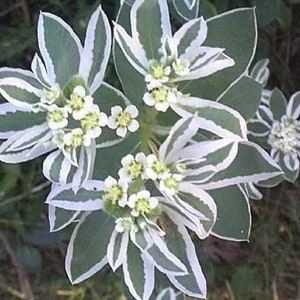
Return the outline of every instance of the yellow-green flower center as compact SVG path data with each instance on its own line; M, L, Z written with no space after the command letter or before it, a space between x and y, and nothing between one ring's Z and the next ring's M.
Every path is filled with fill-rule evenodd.
M164 183L167 188L170 189L178 190L179 182L172 176L170 177L169 177L165 179L164 178Z
M154 161L152 165L152 169L155 173L159 174L163 173L167 171L167 168L165 164L162 160L157 160L155 161Z
M135 205L134 209L140 214L149 214L152 210L152 208L150 206L149 198L140 198L135 204Z
M165 69L158 61L154 61L149 65L150 73L154 78L158 80L163 78L164 76L165 78Z
M125 231L126 230L130 230L133 225L133 220L132 222L131 218L124 218L123 220L122 218L121 224Z
M72 93L69 100L67 100L68 105L70 106L72 110L77 111L83 108L84 103L84 99L80 96L76 94Z
M111 186L103 197L103 200L112 203L114 205L116 205L119 200L121 199L122 195L122 188L118 185L115 185Z
M167 101L168 94L168 90L164 88L157 88L152 91L152 95L155 101L159 102L163 102Z
M143 164L141 162L133 161L131 162L130 162L126 168L127 173L129 174L132 179L135 179L139 177L142 173L144 168L143 169Z
M61 122L64 118L63 112L60 110L55 110L48 113L48 121L51 121L57 123Z
M121 127L127 127L131 122L132 118L130 113L125 111L124 111L120 113L119 113L116 118L116 123Z
M59 99L59 91L55 90L43 90L43 95L46 100L54 102L58 97Z
M83 143L83 134L75 134L74 136L73 134L72 145L75 149L76 148L82 145Z
M97 114L98 113L92 112L88 112L85 116L81 121L81 125L82 129L87 130L85 131L91 130L95 128L99 125L99 118Z

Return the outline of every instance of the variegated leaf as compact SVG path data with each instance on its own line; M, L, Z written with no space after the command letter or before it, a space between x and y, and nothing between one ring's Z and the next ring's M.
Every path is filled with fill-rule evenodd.
M61 185L54 185L51 191L46 200L46 203L54 206L69 210L87 211L98 210L103 208L102 195L102 190L104 189L104 185L103 181L91 180L85 182L81 188L74 192L72 183L65 184Z
M166 0L154 0L150 1L144 0L136 0L132 7L130 16L131 20L131 26L132 36L135 43L139 43L146 53L147 60L155 59L159 59L161 55L159 51L166 37L172 36L168 5Z
M125 282L130 292L136 300L149 300L153 290L154 286L154 265L149 262L149 261L140 251L133 243L129 243L128 246L127 255L126 259L123 264L123 271Z
M50 232L55 232L59 231L63 229L73 222L78 217L81 212L79 211L75 211L62 209L51 205L48 205L48 216L49 220Z
M165 240L168 246L177 256L181 258L188 270L188 274L184 275L178 276L171 274L166 274L175 287L184 293L192 297L201 298L205 298L207 289L206 286L206 281L203 273L200 266L196 253L194 245L187 231L183 225L176 224L169 218L167 218L166 223L169 229L169 233L165 235Z
M275 162L261 147L254 143L246 141L238 142L238 152L233 162L228 168L217 173L211 178L209 182L201 186L202 188L207 189L214 189L237 184L248 182L257 182L262 180L266 180L278 176L282 173L279 167Z
M120 267L126 258L127 253L127 249L129 241L129 231L125 231L121 233L114 230L112 233L108 246L107 251L107 258L110 265L114 272L115 271L116 271L118 267Z
M219 103L194 97L184 97L177 100L180 102L176 105L172 105L173 110L182 117L186 118L193 115L197 114L196 118L198 119L199 128L206 130L215 134L221 137L230 139L235 140L242 140L246 139L247 133L247 129L246 122L239 113L231 108Z
M47 71L44 65L44 64L38 55L39 54L35 54L31 66L31 68L35 76L42 85L49 89L55 85L55 82L48 76Z
M6 139L16 132L21 131L34 126L35 125L39 125L45 122L46 117L45 114L41 112L37 113L33 113L24 109L19 108L9 103L0 104L0 139Z
M82 282L102 269L107 263L107 248L115 223L114 218L108 215L105 212L101 211L90 212L83 214L80 221L76 226L73 232L68 246L65 263L66 271L70 281L74 284Z
M199 4L200 0L172 0L172 2L178 15L185 20L191 20L197 17L199 13Z
M102 83L105 71L108 61L110 53L111 43L111 32L109 23L107 18L100 5L99 7L93 14L90 19L87 29L84 47L82 52L79 69L79 75L83 77L86 81L90 89L90 93L93 94Z
M39 48L46 66L46 68L48 75L53 82L57 82L62 87L64 87L72 76L78 74L80 59L82 48L81 42L70 26L67 24L60 18L55 15L48 13L41 13L38 22L38 36Z

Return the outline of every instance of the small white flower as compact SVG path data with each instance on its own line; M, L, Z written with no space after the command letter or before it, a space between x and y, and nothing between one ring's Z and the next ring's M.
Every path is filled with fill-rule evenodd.
M129 105L124 110L119 106L115 106L111 108L111 115L108 119L108 127L112 129L117 129L116 134L121 137L123 137L126 135L127 131L133 132L137 131L139 127L139 123L135 120L134 120L138 115L138 111L135 105Z
M138 194L133 194L129 197L127 205L131 208L132 208L131 214L136 217L140 215L146 215L150 213L157 207L158 203L158 202L157 198L151 196L150 192L146 190L142 190L137 193Z
M168 196L172 196L176 194L179 189L179 184L183 179L183 175L179 174L175 174L169 173L160 181L159 186L159 190L166 193Z
M88 109L89 109L94 106L93 105L93 97L86 95L86 92L83 86L76 86L70 96L70 99L67 100L67 105L68 111L73 114L72 115L75 120L81 120L85 115Z
M105 179L104 183L105 187L105 193L102 200L111 202L114 205L118 204L119 206L124 207L127 203L127 196L128 184L126 181L119 179L118 181L114 178L110 176L109 176Z
M53 104L59 97L60 96L60 92L58 88L56 87L51 88L53 89L48 90L44 89L43 91L43 95L41 99L41 103L49 105Z
M48 112L47 117L48 125L50 129L55 130L63 128L67 126L68 124L68 112L67 108L63 107L61 108L54 104L53 104L48 107Z
M162 178L167 174L169 170L168 169L163 161L158 159L155 154L151 154L147 156L147 164L146 173L149 178L153 180L161 179Z
M52 136L53 134L52 141L53 143L57 145L59 149L61 149L65 146L64 139L65 132L62 130L55 130L57 131L52 131Z
M115 224L115 230L120 233L131 230L131 229L136 227L131 217L122 217L124 218L120 218L116 219Z
M64 144L68 147L72 148L76 148L82 146L82 145L89 146L90 144L90 139L85 136L81 128L75 128L70 132L66 133L63 138Z
M133 155L129 154L122 158L121 163L123 167L119 170L118 174L121 179L126 181L129 182L136 179L140 177L140 178L145 179L146 177L145 168L146 170L146 157L143 153L139 153L134 157Z
M175 73L180 76L184 76L188 74L189 74L190 70L189 68L190 64L188 60L184 60L178 59L172 63L172 67L173 67Z
M143 101L149 106L153 106L159 111L165 112L169 108L170 104L173 104L177 102L177 97L174 89L171 89L167 87L163 86L162 87L153 89L153 90L144 94Z
M167 83L169 80L169 76L171 72L171 67L169 66L165 66L156 60L152 60L149 64L149 74L145 76L145 80L147 84L148 89L151 89L155 87L159 87L161 83Z
M100 111L99 107L96 105L92 105L91 107L85 110L85 114L83 118L82 117L80 121L81 123L81 127L84 131L86 136L90 139L99 137L101 135L102 131L101 127L103 127L107 125L107 123L108 119L106 114Z

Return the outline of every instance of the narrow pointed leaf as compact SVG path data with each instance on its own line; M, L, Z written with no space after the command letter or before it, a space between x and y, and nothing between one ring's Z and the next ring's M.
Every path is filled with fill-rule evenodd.
M160 57L159 49L160 49L165 37L172 35L171 30L171 26L169 18L169 12L167 2L166 0L154 0L150 1L144 0L137 0L133 5L131 11L131 16L132 36L135 41L139 41L142 46L146 52L146 57L149 59L159 59Z
M46 199L46 203L58 207L69 210L75 210L86 211L97 210L102 209L103 205L102 198L102 191L104 187L103 181L89 180L76 192L73 191L72 183L61 185L55 185Z
M45 122L46 118L45 113L40 112L38 113L33 113L17 107L9 103L0 104L0 138L5 139L11 136L14 132L27 129L35 125L39 125Z
M135 299L142 300L148 300L152 293L154 286L154 267L145 257L135 245L129 242L128 246L127 257L123 264L123 271L125 282L130 292L134 297Z
M108 20L101 7L99 7L93 14L90 19L87 29L84 47L82 52L80 64L79 69L79 74L85 79L87 83L90 88L90 93L93 94L95 90L99 87L103 79L105 71L108 61L110 53L111 43L111 33L110 26Z
M101 210L89 213L85 213L74 230L69 243L67 251L65 265L67 274L71 282L75 284L87 279L102 269L107 263L107 259L106 255L107 251L107 246L109 242L115 223L114 219Z
M49 13L41 13L38 22L38 36L39 48L45 63L48 75L51 79L56 82L62 87L64 87L72 76L78 73L80 60L80 56L82 51L82 46L79 39L69 25L64 22L61 18Z
M82 212L78 211L75 211L62 209L51 205L48 205L48 216L49 220L50 232L54 232L59 231L63 229L73 222L79 215Z
M35 54L31 66L33 72L35 76L42 85L48 88L50 88L55 84L48 75L47 72L47 71L42 61L38 55L39 54Z
M176 11L179 16L185 20L191 20L197 17L199 13L199 4L200 0L172 0L172 2Z
M238 152L235 159L232 163L227 169L217 173L211 178L209 183L202 185L202 188L209 189L213 189L236 184L248 182L257 182L261 180L265 180L280 175L281 171L279 167L269 155L261 148L257 144L250 142L244 142L238 143Z
M169 233L165 237L166 242L168 246L177 256L181 258L188 270L188 274L181 276L177 276L170 274L166 274L170 280L175 286L177 288L184 293L190 296L198 298L206 298L206 281L201 269L196 253L194 245L187 231L184 227L180 225L176 225L169 217L166 221L169 229Z

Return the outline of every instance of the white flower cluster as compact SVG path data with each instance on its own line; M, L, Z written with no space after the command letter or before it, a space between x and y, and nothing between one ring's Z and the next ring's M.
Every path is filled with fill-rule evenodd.
M124 137L128 131L133 132L139 128L139 123L135 119L138 115L138 109L133 105L127 106L124 110L119 106L115 106L111 108L111 116L108 117L105 113L100 111L98 105L94 104L94 100L92 96L88 95L86 89L81 85L77 85L73 90L68 99L65 99L58 89L49 90L45 90L40 102L37 106L37 111L46 111L48 125L52 132L53 137L52 141L64 152L65 156L69 158L73 164L77 165L76 150L82 145L88 147L91 145L92 140L100 136L102 132L102 127L107 126L112 129L116 129L116 134L121 137Z
M300 125L299 121L291 117L283 115L280 121L273 123L268 140L268 142L274 151L278 150L285 154L286 153L296 152L299 151L300 141L299 131Z
M119 179L117 180L109 175L104 181L105 189L103 199L106 205L107 210L113 214L114 214L113 210L120 208L125 209L123 215L116 220L116 230L122 232L126 230L130 230L135 223L134 218L141 216L147 219L157 216L158 199L156 197L152 197L150 193L145 187L145 185L148 180L152 180L158 188L160 192L169 196L175 195L178 191L180 182L182 181L184 177L183 173L178 172L173 172L172 168L168 168L164 161L158 159L156 155L152 154L147 156L143 153L139 152L134 156L130 154L125 156L121 161L122 166L118 171Z
M154 106L156 110L164 112L168 109L171 104L175 104L177 101L177 97L182 95L182 93L178 91L176 85L171 81L178 76L185 76L190 72L189 67L190 64L188 60L182 60L178 58L175 51L171 55L167 56L166 51L161 51L166 54L164 54L160 61L154 60L149 62L149 74L145 76L145 79L147 87L147 91L144 95L143 99L145 103L149 106Z

